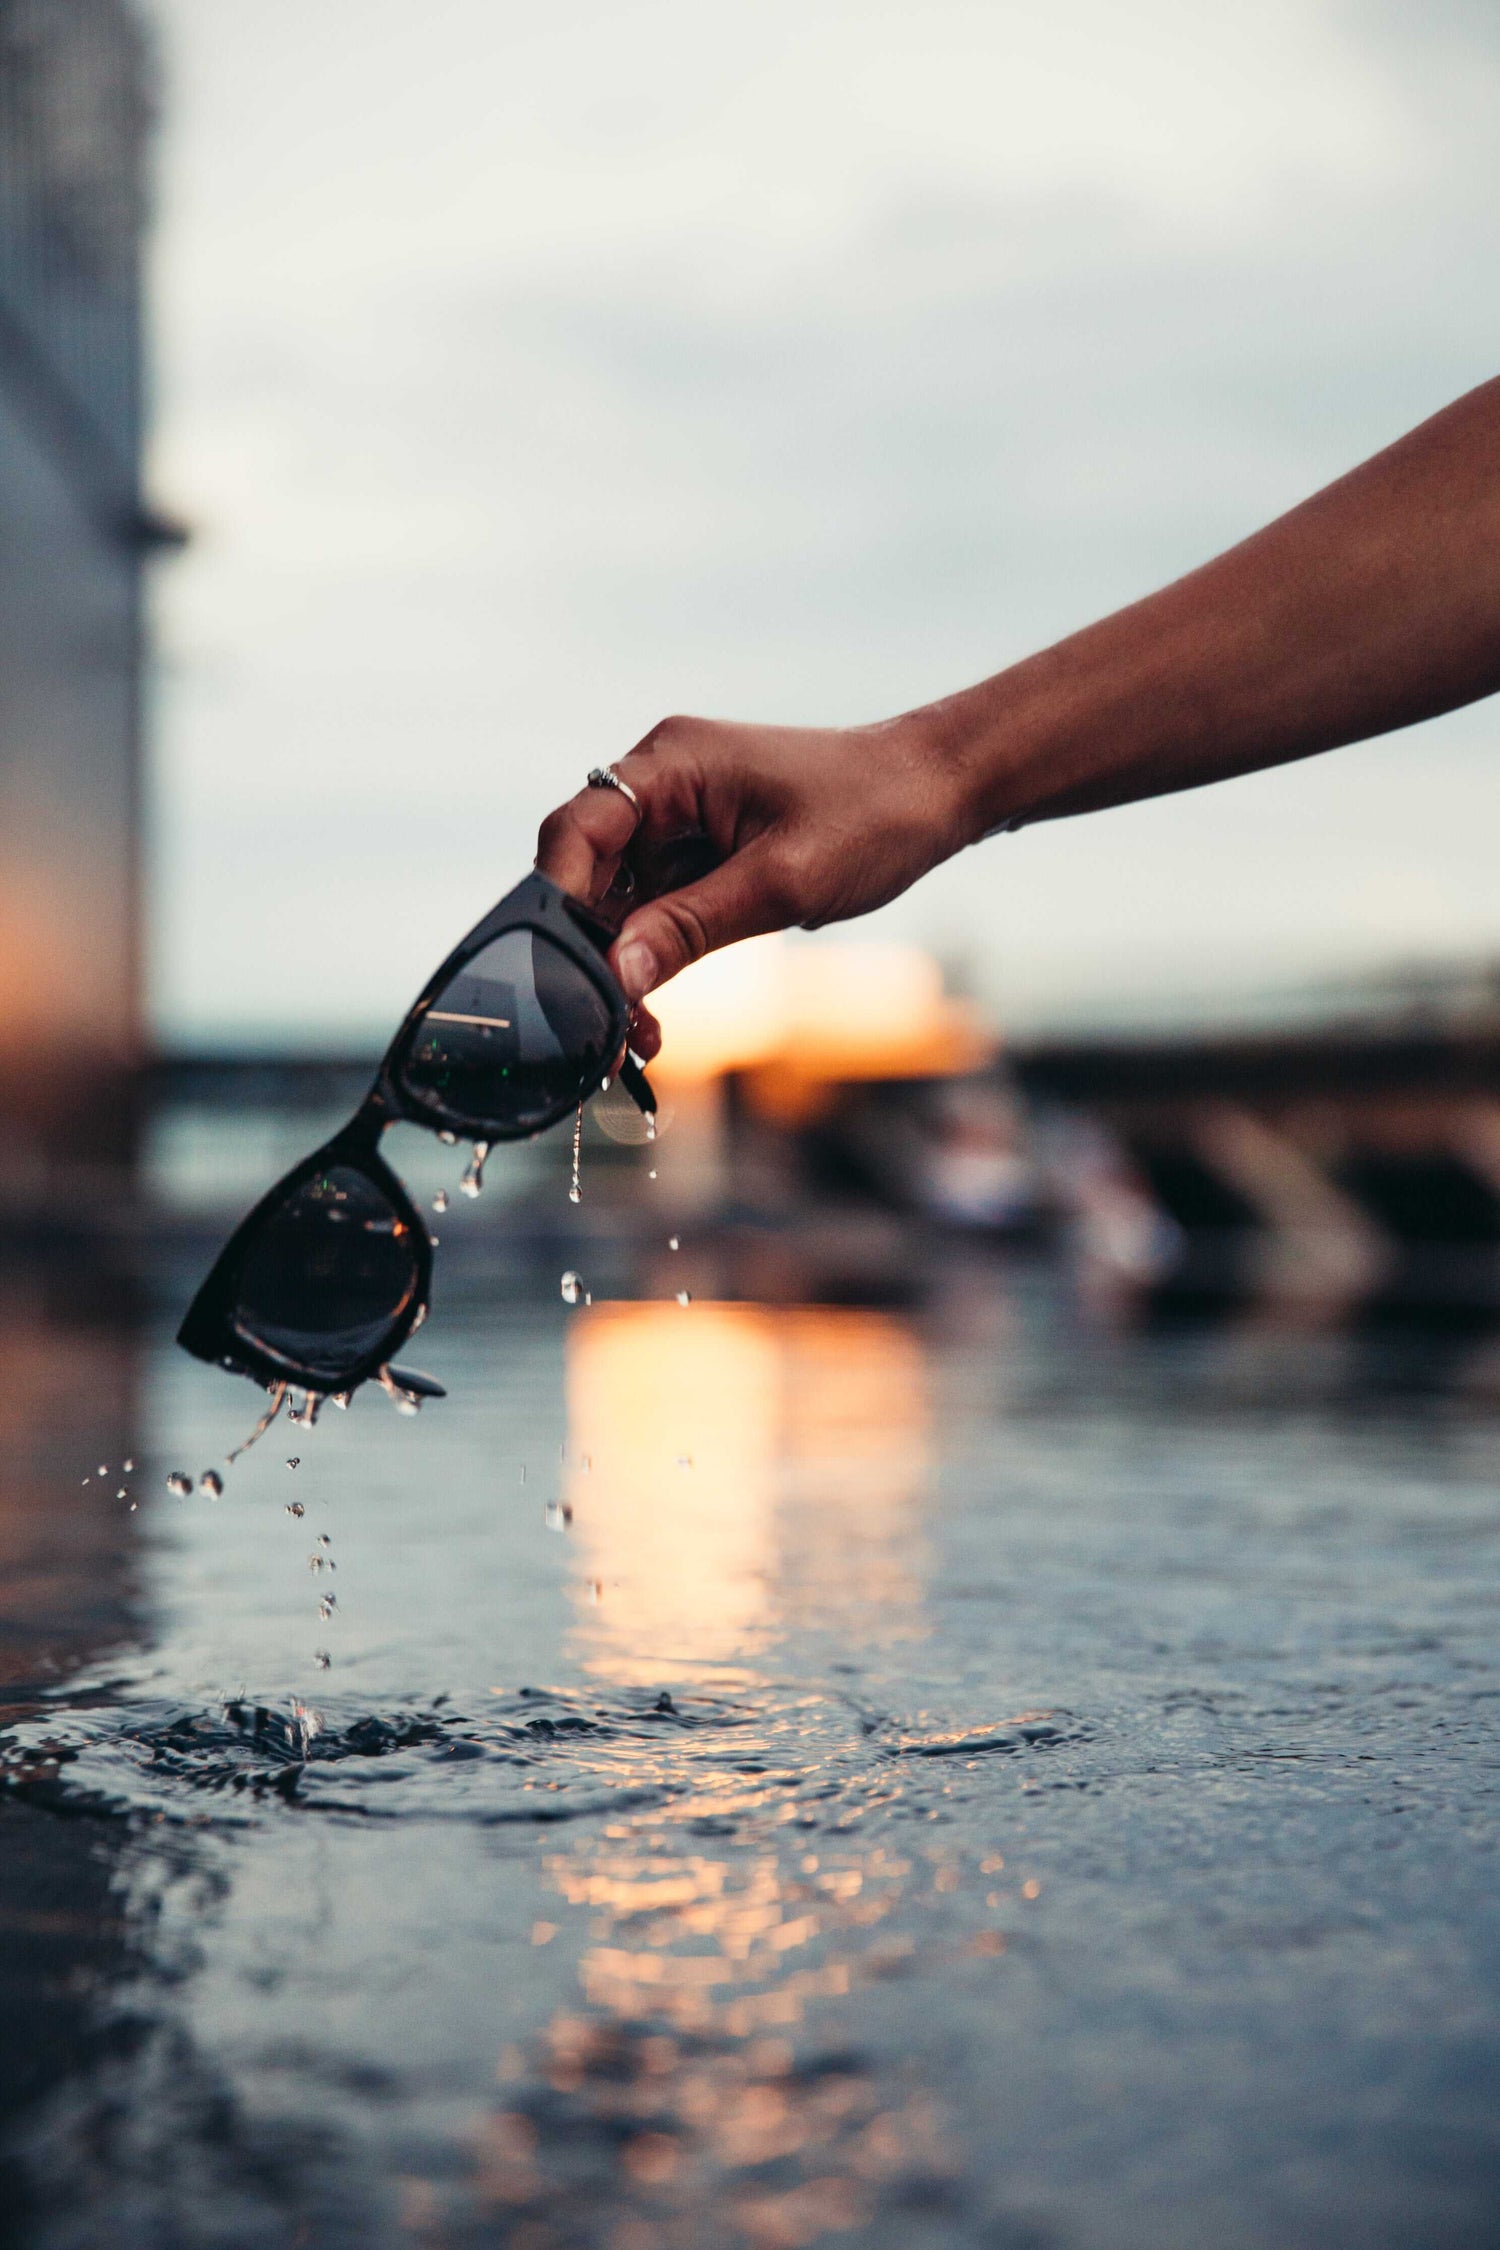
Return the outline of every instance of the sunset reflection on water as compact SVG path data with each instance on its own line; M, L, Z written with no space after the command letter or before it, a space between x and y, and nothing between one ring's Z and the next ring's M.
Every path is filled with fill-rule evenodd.
M578 1552L579 1642L587 1666L602 1677L637 1684L669 1678L730 1679L764 1655L780 1630L810 1614L863 1642L921 1631L920 1507L929 1465L929 1421L922 1351L909 1326L885 1313L841 1309L623 1303L592 1308L571 1327L568 1354L568 1500Z
M787 1781L807 1759L814 1705L827 1712L826 1688L769 1707L757 1694L784 1631L828 1629L854 1648L923 1632L921 1509L929 1468L929 1412L922 1350L908 1325L881 1312L620 1303L591 1309L569 1331L567 1496L577 1548L575 1641L588 1670L609 1682L744 1699L740 1753L727 1768L721 1750L695 1770L691 1734L662 1749L688 1786L594 1832L577 1832L545 1864L578 1947L578 2002L555 2013L537 2053L502 2058L501 2079L546 2080L550 2103L502 2108L481 2134L481 2193L495 2209L524 2210L544 2226L577 2222L589 2194L581 2148L602 2134L614 2141L612 2242L630 2250L721 2241L788 2249L861 2224L891 2180L921 2181L931 2194L951 2169L935 2104L915 2083L894 2100L824 2020L857 1987L903 1972L912 1940L883 1927L911 1889L930 1880L929 1858L859 1834L861 1811L811 1813ZM806 2046L810 2018L825 2037L815 2055Z

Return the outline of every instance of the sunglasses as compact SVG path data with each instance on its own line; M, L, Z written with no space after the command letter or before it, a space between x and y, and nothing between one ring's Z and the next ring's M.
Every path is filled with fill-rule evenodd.
M281 1398L290 1386L306 1391L309 1416L324 1396L342 1397L373 1376L408 1405L442 1389L426 1377L390 1366L393 1357L425 1317L431 1292L432 1243L407 1189L380 1155L381 1135L397 1119L475 1143L479 1162L489 1144L533 1137L571 1114L613 1076L649 1119L657 1106L643 1072L627 1048L630 1008L605 959L614 933L544 877L533 872L476 925L434 974L401 1025L358 1112L342 1130L283 1177L240 1224L205 1280L179 1329L178 1342L197 1358L255 1380Z

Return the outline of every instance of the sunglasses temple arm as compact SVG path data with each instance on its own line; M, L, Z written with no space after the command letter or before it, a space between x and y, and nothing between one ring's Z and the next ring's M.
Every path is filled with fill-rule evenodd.
M656 1099L643 1070L627 1051L620 1062L616 1075L639 1109L648 1116L655 1116L657 1109Z

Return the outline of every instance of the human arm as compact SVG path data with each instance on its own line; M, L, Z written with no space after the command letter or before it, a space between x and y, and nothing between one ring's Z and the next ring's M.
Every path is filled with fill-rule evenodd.
M1500 690L1500 379L1482 386L1242 543L1176 582L977 685L873 727L806 730L674 717L659 724L618 765L640 808L615 791L584 791L543 823L538 865L579 896L598 897L634 849L693 829L707 834L721 863L701 879L638 902L623 922L613 957L627 994L637 1000L707 950L769 929L839 920L885 903L942 860L994 829L1104 808L1273 766L1425 719Z

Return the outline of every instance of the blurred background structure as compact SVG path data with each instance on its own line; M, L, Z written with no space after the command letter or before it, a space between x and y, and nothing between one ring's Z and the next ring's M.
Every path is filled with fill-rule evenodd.
M0 7L0 802L0 1193L31 1199L82 1164L127 1162L133 1137L132 1075L142 1059L140 846L142 787L142 576L145 553L165 533L142 504L142 278L153 80L147 46L137 15L121 0L5 0Z

